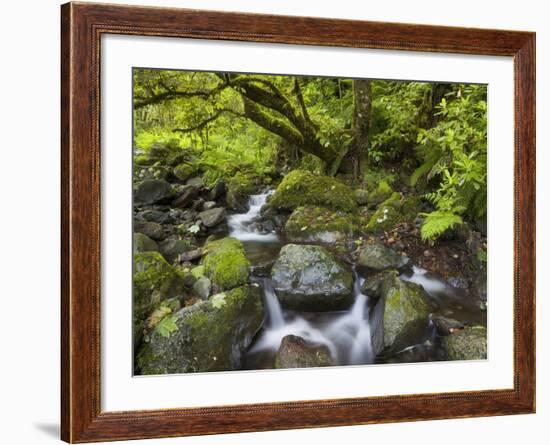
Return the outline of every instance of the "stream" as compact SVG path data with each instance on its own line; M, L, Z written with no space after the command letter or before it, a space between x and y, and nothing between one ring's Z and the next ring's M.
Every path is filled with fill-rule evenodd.
M353 270L354 280L354 304L347 311L321 312L301 312L283 309L273 289L270 278L254 272L256 268L273 263L285 241L278 233L260 233L253 223L271 192L250 196L249 201L250 209L245 213L231 215L228 220L230 236L238 239L243 243L246 255L252 265L252 280L262 286L266 316L266 320L244 357L243 369L273 369L274 358L283 337L291 334L299 336L312 343L326 345L336 365L356 365L378 363L407 362L441 360L443 356L439 346L433 323L427 321L426 329L411 339L411 346L388 357L376 357L373 353L371 342L371 330L381 324L381 315L372 310L374 302L361 292L361 286L365 280ZM479 321L479 311L474 308L462 305L464 295L441 279L414 265L411 269L401 275L401 279L421 284L437 305L441 314L447 316L453 316L463 320Z

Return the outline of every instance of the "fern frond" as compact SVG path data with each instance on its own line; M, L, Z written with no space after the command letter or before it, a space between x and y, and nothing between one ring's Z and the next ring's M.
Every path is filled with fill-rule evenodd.
M423 241L434 240L446 231L456 225L464 223L461 217L451 212L435 211L428 214L425 214L426 218L421 228L421 237Z

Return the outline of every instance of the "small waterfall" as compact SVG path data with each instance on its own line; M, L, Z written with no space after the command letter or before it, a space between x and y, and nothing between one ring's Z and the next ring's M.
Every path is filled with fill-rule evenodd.
M275 329L279 329L284 326L285 322L282 310L272 285L271 280L267 279L263 279L262 284L264 291L265 300L268 317L268 324L270 328Z
M229 235L242 241L255 241L266 242L277 241L278 239L277 235L273 233L262 234L252 228L251 224L258 215L259 215L261 207L266 203L267 197L274 191L270 191L265 194L251 195L249 199L249 209L247 213L231 215L228 219L228 223L230 231Z

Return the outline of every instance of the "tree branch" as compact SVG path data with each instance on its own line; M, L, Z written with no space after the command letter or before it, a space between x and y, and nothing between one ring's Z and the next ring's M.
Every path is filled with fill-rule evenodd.
M200 97L207 99L228 87L230 85L224 84L220 84L211 90L185 91L170 89L164 85L166 91L149 97L134 97L134 109L142 108L149 105L156 104L171 100L177 98L185 98Z
M226 113L230 113L236 115L240 117L246 117L244 114L236 112L235 110L227 109L224 108L215 113L198 124L191 127L185 128L176 128L171 131L175 132L188 133L194 131L203 129L206 125L215 120L219 118L222 114Z

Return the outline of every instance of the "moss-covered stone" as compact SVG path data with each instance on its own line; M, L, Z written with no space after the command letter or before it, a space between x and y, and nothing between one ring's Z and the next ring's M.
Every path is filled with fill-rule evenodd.
M209 242L206 246L206 254L203 260L204 272L220 290L227 290L245 284L248 280L250 264L245 255L243 246L241 242L234 238L224 238L219 240Z
M428 295L420 285L414 283L401 280L396 270L388 270L375 275L365 282L362 288L363 292L370 297L379 299L371 313L371 333L374 352L378 354L385 348L394 350L409 346L414 343L428 325L428 316L433 309L433 305Z
M270 201L271 205L278 209L294 210L298 207L306 205L322 206L327 208L351 212L357 208L357 204L352 189L333 177L316 175L306 171L294 170L286 175L277 188Z
M284 232L287 239L293 242L313 242L332 243L344 241L351 239L359 230L363 222L362 218L356 215L336 210L332 210L325 208L308 205L296 208L287 221L284 228Z
M154 329L148 342L144 344L138 354L137 362L140 373L144 375L234 370L241 368L241 359L242 355L263 323L264 313L260 287L253 285L247 285L211 297L179 311L169 319L169 329L164 330Z
M487 359L487 331L485 327L481 326L475 326L471 327L467 327L442 338L442 344L450 360L483 360Z
M271 270L272 283L277 296L282 305L287 308L306 311L327 311L344 309L350 306L352 302L352 294L353 278L350 269L323 247L315 245L307 245L287 244L281 250L278 258Z
M173 172L174 176L180 180L182 181L186 181L194 175L196 171L194 167L188 163L182 163L173 168Z
M367 205L369 201L369 193L367 190L361 189L356 189L354 192L355 198L358 205Z
M134 331L134 339L136 344L139 343L143 329L143 324L148 315L158 303L169 298L178 297L183 295L185 286L182 272L168 264L159 252L145 252L134 255L133 305Z
M169 263L173 263L177 259L178 255L191 250L195 247L190 241L183 239L167 239L159 243L159 251Z
M373 243L367 244L359 249L357 257L357 263L358 268L364 268L370 271L379 271L390 268L396 269L404 267L409 262L409 258L396 252L380 243L375 242Z
M383 180L378 183L376 188L369 193L368 197L368 201L369 205L375 206L388 199L392 195L393 191L391 187L387 181Z
M159 249L157 243L146 235L141 233L134 233L133 238L133 252L138 253L156 251Z
M401 222L412 222L415 218L420 210L421 202L420 198L415 196L406 198L399 193L393 192L391 196L380 204L370 218L368 223L365 227L365 231L374 233L391 229Z

